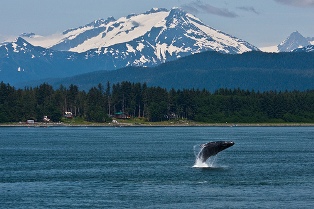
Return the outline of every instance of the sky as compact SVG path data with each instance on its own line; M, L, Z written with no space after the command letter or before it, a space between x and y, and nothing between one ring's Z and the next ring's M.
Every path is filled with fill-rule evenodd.
M0 42L17 37L19 34L32 32L39 35L48 35L62 32L70 28L74 28L85 25L97 19L106 19L111 16L117 19L134 13L137 14L143 13L153 8L163 8L170 9L174 7L179 7L194 15L203 21L207 25L231 35L242 39L258 47L263 47L277 45L284 40L293 32L298 31L305 37L314 37L314 0L1 0L0 13Z

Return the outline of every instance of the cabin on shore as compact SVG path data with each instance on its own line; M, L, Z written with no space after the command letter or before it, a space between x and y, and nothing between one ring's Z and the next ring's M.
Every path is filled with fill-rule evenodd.
M49 120L48 116L44 116L43 118L43 122L50 122L50 118Z
M73 117L73 116L72 112L65 112L64 117L70 119L74 118Z
M36 121L29 119L31 120L27 120L26 123L29 124L34 124L35 122Z

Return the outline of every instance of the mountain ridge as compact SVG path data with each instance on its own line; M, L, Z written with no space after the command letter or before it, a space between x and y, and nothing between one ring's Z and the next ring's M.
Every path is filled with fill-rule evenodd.
M292 32L286 39L276 46L273 46L261 48L262 51L267 52L292 52L295 50L305 48L309 46L314 45L314 37L304 37L300 32L296 31L294 32ZM306 49L302 50L305 51L306 51Z
M136 66L144 67L141 73L146 75L151 82L159 77L165 80L169 78L164 78L165 72L160 68L163 74L159 76L157 71L149 69L153 67L182 58L207 52L217 52L220 56L215 53L208 53L215 59L219 56L223 61L218 62L225 70L231 75L223 74L227 78L235 77L241 80L239 76L234 74L238 68L241 72L250 71L250 79L255 80L253 71L257 69L254 75L263 77L263 72L260 70L275 69L278 76L283 76L282 66L286 66L296 74L305 74L297 70L312 62L306 58L311 55L288 55L284 53L279 55L270 55L266 60L267 54L259 54L256 47L242 40L207 26L196 17L180 9L165 10L156 8L141 14L132 14L117 20L110 16L107 20L99 19L84 26L64 31L68 36L67 42L63 47L72 47L72 44L85 42L84 38L88 33L92 38L94 33L98 36L108 35L117 38L105 47L94 48L80 53L32 45L26 40L42 38L33 33L24 34L25 39L19 37L16 41L0 44L0 76L3 81L10 84L27 83L39 80L49 81L67 77L68 78L96 71L109 71L122 68ZM196 75L201 71L204 77L210 75L202 66L202 70L191 68L187 70L192 78L199 79ZM177 71L174 76L174 70L168 68L170 75L176 77L181 78L187 83L185 71ZM242 65L230 66L230 63L235 63L231 58L240 54ZM295 32L285 44L303 37L299 32ZM187 58L187 60L191 59L191 63L185 63L186 66L202 64L198 60ZM313 49L309 46L303 50L299 49L293 52L309 52ZM285 62L293 64L295 69L290 69ZM254 56L254 64L248 54L250 51ZM149 76L146 72L154 72L156 76ZM296 60L299 66L294 65L290 60ZM130 73L140 79L141 75ZM273 79L267 75L264 80ZM281 57L287 57L288 61L284 61ZM215 62L208 65L217 66ZM251 67L257 62L259 66ZM128 40L123 39L127 34ZM63 46L60 41L58 47ZM294 86L291 82L285 82ZM291 80L295 79L289 75ZM99 31L106 31L100 34ZM214 84L217 81L211 80ZM210 69L212 74L214 69ZM225 81L220 81L226 85ZM179 79L175 80L182 83ZM223 71L214 71L219 73ZM114 75L114 72L108 73ZM240 82L236 83L241 86ZM127 77L122 77L127 80Z
M101 82L105 87L107 82L116 83L124 81L146 83L150 86L157 86L169 89L173 88L178 89L206 89L212 91L222 88L237 88L258 91L270 91L301 90L314 89L314 53L277 53L249 52L241 54L223 54L215 52L202 52L202 53L191 55L153 67L146 68L142 67L129 67L123 68L113 71L99 71L67 78L54 80L54 81L43 80L32 83L34 86L46 82L57 88L61 85L68 86L71 84L77 85L80 89L88 90ZM29 85L25 83L19 86Z
M37 35L33 33L25 33L15 41L1 44L0 47L0 76L3 82L14 83L47 78L52 78L72 76L99 70L114 70L128 66L137 66L150 67L154 66L183 57L206 51L217 51L223 53L237 54L249 51L258 51L258 48L245 41L214 29L204 24L201 20L179 8L174 8L170 10L155 8L147 12L140 14L132 14L126 17L122 17L117 20L110 16L107 20L99 19L84 26L64 31L65 37L61 34L51 36L49 40ZM68 51L71 49L83 47L84 43L92 48L83 52L78 52ZM34 40L38 43L34 45ZM39 47L42 43L46 43Z
M311 38L306 38L297 31L296 31L292 33L291 32L290 36L281 43L278 46L278 50L281 52L290 52L298 48L307 47L305 46L311 45L311 41L310 43Z
M129 42L135 39L143 36L150 31L160 27L166 28L166 29L183 27L185 25L189 26L188 30L185 31L188 36L190 31L198 34L202 40L195 40L197 44L201 45L206 48L214 50L214 48L209 45L211 40L207 41L206 38L213 39L218 43L221 38L224 42L228 41L235 46L231 53L242 53L246 51L258 50L256 47L246 42L214 29L207 26L199 19L179 8L172 8L169 12L167 9L159 8L154 8L142 14L132 14L125 17L122 17L116 20L112 17L110 17L106 20L100 19L80 27L66 30L61 34L59 34L59 40L55 39L55 43L47 37L46 42L51 44L41 45L43 47L57 50L79 52L85 52L93 49L97 49L105 47L109 47L117 44ZM39 40L45 37L34 36L28 37L26 35L25 39L33 45L39 45L43 43L41 42L36 43L36 38ZM236 42L240 42L244 46L241 50L237 49ZM202 29L206 29L211 34L207 34ZM215 50L223 50L222 48L217 48L216 46ZM198 28L196 24L204 28ZM195 39L195 35L191 38ZM225 53L229 53L226 49ZM185 34L181 34L183 37ZM184 19L183 22L180 20Z

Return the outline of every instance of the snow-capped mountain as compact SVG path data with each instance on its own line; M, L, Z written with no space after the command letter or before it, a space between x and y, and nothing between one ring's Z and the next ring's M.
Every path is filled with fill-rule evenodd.
M29 80L70 76L101 70L113 70L128 66L140 66L149 67L159 65L159 64L193 54L205 51L215 51L223 53L238 54L249 51L258 51L258 48L240 39L236 38L207 26L194 16L178 8L174 8L170 11L163 9L152 9L151 11L138 15L134 14L116 20L112 17L105 20L100 19L84 26L78 28L66 30L61 34L56 34L45 37L37 35L33 33L24 33L16 41L0 44L0 77L2 81L14 83Z
M0 46L0 76L2 81L10 83L14 83L18 81L24 81L31 80L40 79L44 77L53 77L52 75L60 74L61 77L67 75L66 71L72 69L57 70L58 67L52 65L58 61L63 64L68 61L68 62L75 59L71 53L67 52L55 52L52 50L40 47L36 47L32 45L23 39L19 37L16 41L9 43L5 43Z
M57 51L32 45L22 38L18 38L15 42L0 44L0 81L13 84L20 82L24 82L34 80L39 80L45 78L49 78L66 77L98 70L103 70L105 65L106 66L111 69L115 69L112 62L107 63L111 58L104 56L91 58L87 59L86 54L80 53L61 51Z
M301 48L307 46L311 44L310 42L310 38L306 38L297 31L292 33L291 33L289 37L281 43L278 46L279 53L280 52L289 52L295 50L293 49Z
M291 52L299 48L307 47L309 45L314 45L314 36L313 38L307 37L307 38L305 37L297 31L291 33L287 38L278 45L277 46L265 47L261 49L262 51L271 52Z
M60 34L56 34L45 37L39 36L34 34L23 36L28 42L36 46L40 46L51 49L64 51L83 52L93 49L108 48L118 44L124 43L126 44L134 40L145 40L135 48L130 50L134 50L139 51L145 47L153 47L157 57L161 54L186 52L195 53L202 51L211 50L227 53L241 53L258 49L252 45L244 41L207 26L200 20L194 16L178 8L174 8L169 11L165 9L156 9L156 8L142 14L135 14L120 18L116 21L112 16L105 20L100 19L81 27L67 30ZM145 42L147 38L150 38L149 43Z

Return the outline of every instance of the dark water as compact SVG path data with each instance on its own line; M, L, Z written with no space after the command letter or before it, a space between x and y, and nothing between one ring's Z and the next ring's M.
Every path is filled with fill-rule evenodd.
M0 128L0 208L314 208L314 127L165 127L151 128L147 127L123 128L64 128ZM217 155L214 159L209 160L213 163L213 168L193 168L195 160L193 146L199 144L216 140L234 140L235 145Z

